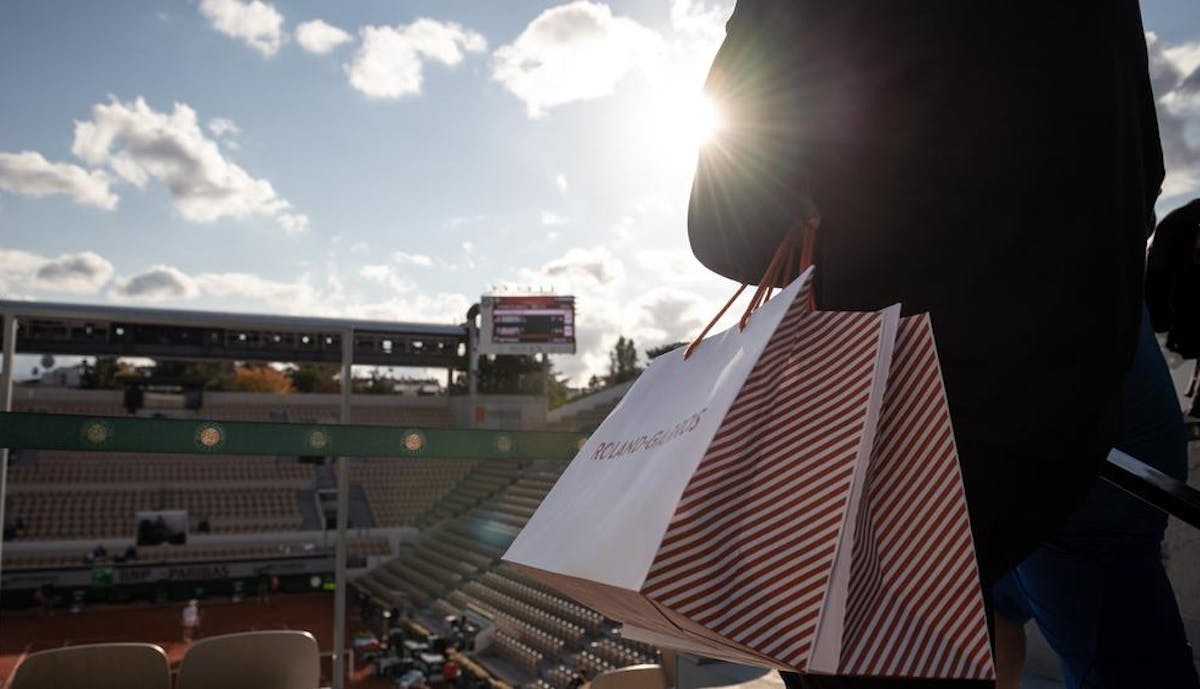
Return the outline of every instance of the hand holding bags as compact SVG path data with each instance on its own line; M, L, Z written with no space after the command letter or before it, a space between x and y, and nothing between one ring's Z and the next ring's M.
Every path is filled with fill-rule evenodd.
M875 313L820 312L810 309L811 269L755 312L742 331L734 327L702 342L689 359L680 349L656 359L581 450L504 557L534 577L625 624L629 636L714 657L810 673L949 678L990 678L992 666L965 504L930 324L925 316L900 320L898 306Z

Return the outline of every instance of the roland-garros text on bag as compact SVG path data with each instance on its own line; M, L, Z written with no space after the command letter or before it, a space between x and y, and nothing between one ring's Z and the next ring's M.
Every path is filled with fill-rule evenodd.
M898 306L875 313L822 312L809 309L810 270L766 303L745 324L705 339L689 358L681 349L656 358L580 451L504 556L527 574L625 624L628 636L717 658L812 673L988 679L993 672L961 481L931 332L927 318L900 319Z

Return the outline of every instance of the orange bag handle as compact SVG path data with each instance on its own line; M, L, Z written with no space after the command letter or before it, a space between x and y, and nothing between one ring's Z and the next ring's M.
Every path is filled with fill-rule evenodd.
M743 313L738 325L739 331L745 328L752 313L771 298L775 282L782 276L783 282L788 283L813 265L815 233L820 219L814 216L807 219L795 221L785 234L767 267L750 302ZM699 344L745 290L749 283L742 283L732 296L689 345L683 356L685 360L689 358ZM799 269L793 272L794 262L797 257L797 240L799 244ZM815 309L815 301L811 290L808 296L810 308Z

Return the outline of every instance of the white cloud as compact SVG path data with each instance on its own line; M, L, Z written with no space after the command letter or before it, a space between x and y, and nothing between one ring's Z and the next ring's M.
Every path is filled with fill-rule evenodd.
M217 31L243 42L263 55L269 57L277 52L283 41L282 25L283 17L273 5L259 0L201 0L199 7L200 11Z
M395 99L420 93L423 81L423 69L426 61L431 60L447 66L455 66L464 59L465 52L479 52L486 49L486 41L482 35L456 24L423 18L406 25L393 26L365 26L360 29L361 44L352 62L344 66L352 87L372 98Z
M386 282L391 273L391 267L385 264L363 265L359 272L360 276L366 279L377 282Z
M540 272L549 278L588 279L601 284L613 282L625 276L622 262L605 247L597 246L589 249L577 247L568 250L566 254L543 265Z
M1200 43L1189 43L1168 47L1152 32L1146 33L1151 82L1158 103L1157 114L1166 170L1161 199L1167 201L1179 197L1194 196L1200 193Z
M161 301L193 298L199 294L199 289L195 280L176 268L166 265L155 265L146 271L121 282L114 291L114 296L141 301Z
M349 304L344 313L349 317L377 320L454 324L461 323L466 320L466 312L474 301L461 293L447 292L429 293L410 293L381 302L369 302Z
M376 301L348 294L337 274L327 273L323 286L314 285L310 274L301 275L296 281L280 281L249 273L201 273L191 276L169 266L155 266L146 272L120 283L113 296L119 299L151 301L202 299L207 306L251 311L263 309L278 313L422 322L461 323L471 302L465 295L451 292L418 293L415 286L399 278L389 265L363 266L358 275L389 287L391 296L384 300Z
M241 129L231 119L223 117L217 117L210 120L207 126L209 131L213 136L220 137L227 135L235 135L241 133Z
M53 259L22 250L0 249L0 294L5 298L18 298L28 296L27 291L31 289L41 291L81 293L94 293L107 284L114 274L114 267L108 260L91 251L65 254Z
M633 333L641 340L642 349L652 346L689 340L697 335L710 316L706 316L707 305L693 293L670 287L661 287L654 289L635 300L631 308L638 317Z
M53 163L47 160L39 153L32 151L23 151L19 153L0 152L0 189L13 193L37 197L55 194L70 195L76 202L108 210L115 209L119 199L109 188L110 178L102 171L90 170L68 163Z
M338 46L351 40L351 35L342 29L327 23L319 19L299 24L296 28L295 35L297 41L303 49L315 54L327 54Z
M37 286L52 290L85 293L95 292L108 282L114 274L114 267L108 260L89 250L78 253L62 255L39 266L34 275Z
M670 15L672 27L678 31L696 35L719 44L725 34L725 25L731 11L729 7L721 4L710 6L697 0L671 0Z
M1200 68L1200 42L1192 42L1169 47L1164 47L1163 54L1169 60L1184 74L1195 76L1195 71Z
M304 231L308 225L307 217L294 211L289 202L279 196L268 180L255 178L222 154L215 141L206 137L198 124L196 112L186 104L176 103L170 113L154 111L141 97L127 104L116 100L93 106L91 121L76 122L72 152L90 165L107 167L120 178L142 188L152 178L165 184L180 215L187 221L206 223L226 218L270 217L287 232Z
M195 282L204 296L221 299L236 298L263 302L271 306L284 309L291 313L303 312L318 302L318 290L305 282L286 282L273 280L250 273L202 273L195 276Z
M29 296L27 291L34 275L39 267L48 260L44 257L22 250L0 248L0 297L7 299L22 299Z
M493 55L493 77L524 102L531 117L542 117L549 108L576 101L597 98L611 94L619 83L639 64L654 60L663 48L661 36L629 18L614 16L607 5L586 0L576 0L571 3L548 9L535 18L513 42L500 47Z
M566 193L569 187L567 177L562 173L558 173L555 178L555 186L560 193Z
M549 210L542 210L540 215L541 223L548 226L558 225L562 225L568 222L567 218Z
M403 265L410 265L422 267L429 267L434 263L429 255L408 253L400 251L397 251L392 254L391 258L395 263Z

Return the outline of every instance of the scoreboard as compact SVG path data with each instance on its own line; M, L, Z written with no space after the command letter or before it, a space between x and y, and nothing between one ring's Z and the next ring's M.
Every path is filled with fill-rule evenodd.
M481 322L479 342L479 352L483 354L496 354L513 355L543 353L550 354L575 354L575 321L574 296L531 295L527 296L482 296L481 301Z

